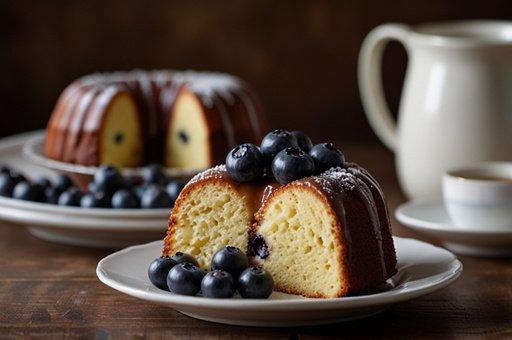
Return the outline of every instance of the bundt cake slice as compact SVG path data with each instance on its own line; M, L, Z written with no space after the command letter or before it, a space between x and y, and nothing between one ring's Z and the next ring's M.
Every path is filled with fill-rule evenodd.
M261 265L273 274L275 285L275 290L310 297L334 298L376 287L395 273L396 257L390 231L388 218L382 194L375 181L354 164L349 164L348 169L334 168L318 176L300 179L274 190L264 202L256 215L256 220L250 238L250 247L251 259L254 264Z
M222 164L197 175L185 186L175 204L168 221L168 231L164 243L163 256L169 256L177 252L189 253L195 257L202 268L209 269L212 255L224 246L229 245L240 248L244 252L248 252L248 237L255 213L258 209L265 186L264 182L241 184L231 179Z

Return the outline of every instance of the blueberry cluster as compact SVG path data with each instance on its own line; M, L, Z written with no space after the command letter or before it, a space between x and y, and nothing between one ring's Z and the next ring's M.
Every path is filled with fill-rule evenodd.
M230 246L226 246L217 251L211 259L211 271L207 272L201 269L195 259L190 255L179 252L169 257L160 257L152 261L148 269L148 275L151 282L157 287L177 294L194 296L201 292L203 297L214 298L232 298L237 289L243 298L268 298L273 290L274 282L270 273L261 267L250 267L247 256L238 248Z
M151 164L144 168L141 177L123 177L116 168L105 165L100 167L93 177L93 181L89 183L87 190L80 190L66 174L58 174L53 183L46 177L41 177L31 182L23 175L5 165L0 165L0 196L36 202L88 208L117 208L121 209L144 208L165 208L172 207L184 185L177 181L168 181L162 168L157 164Z
M283 185L298 179L320 174L333 167L345 167L345 161L344 156L340 150L336 149L332 143L322 143L314 145L309 137L301 131L290 131L278 129L269 133L263 138L259 147L249 143L238 145L229 152L226 158L226 168L229 174L235 181L242 182L254 181L271 173L278 182Z

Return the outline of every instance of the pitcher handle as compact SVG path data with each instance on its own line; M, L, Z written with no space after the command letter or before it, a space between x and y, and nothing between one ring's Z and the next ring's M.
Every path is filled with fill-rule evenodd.
M406 36L411 28L407 25L396 23L391 23L378 26L369 33L363 42L359 55L358 64L358 77L359 89L364 110L371 126L375 133L388 148L395 152L397 145L397 128L396 123L387 104L384 93L382 83L381 65L383 53L385 48L390 41L395 40L401 43L407 49L407 41Z

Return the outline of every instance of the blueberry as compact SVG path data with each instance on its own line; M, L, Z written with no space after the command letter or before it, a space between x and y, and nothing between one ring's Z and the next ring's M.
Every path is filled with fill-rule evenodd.
M313 175L315 168L313 159L305 152L298 148L286 148L277 154L272 163L272 172L276 180L282 185L284 185L295 180Z
M173 206L180 193L184 187L184 184L181 182L176 180L172 180L167 184L166 189Z
M171 258L167 256L162 256L157 258L150 263L148 270L148 276L151 282L157 287L164 290L169 290L167 283L167 276L172 267L173 267L178 263Z
M69 206L76 206L76 207L80 206L80 202L83 195L81 191L78 188L74 187L70 187L70 188L63 192L62 193L59 197L58 201L58 205Z
M192 264L188 263L180 263L171 268L168 274L167 279L167 285L170 291L177 294L185 295L189 295L193 296L197 294L201 288L201 282L204 276L205 276L205 272L198 267Z
M139 201L141 201L144 193L147 188L147 186L143 184L139 184L141 185L136 185L133 187L132 187L131 191L135 194Z
M38 202L44 202L46 198L44 193L44 189L41 185L37 184L33 184L29 182L25 181L21 181L14 187L12 195L13 198L18 199L29 201Z
M73 183L70 177L64 174L59 174L56 176L55 183L55 187L59 189L63 192L64 191L71 187L73 184Z
M100 191L98 185L93 181L92 181L88 183L87 187L87 191L92 193Z
M225 246L216 252L213 256L211 260L211 269L214 270L218 269L227 271L236 280L241 272L249 266L247 255L238 248L230 246Z
M143 180L146 184L158 184L163 185L166 181L166 176L163 169L161 165L154 163L148 165L143 168L142 176Z
M11 170L10 173L11 178L12 178L18 183L22 181L28 181L26 177L22 174L14 170Z
M252 235L249 240L249 254L252 256L257 256L263 259L269 256L269 251L268 246L264 237L258 234L254 235Z
M287 131L282 129L277 129L267 134L262 140L260 148L261 153L262 153L267 164L270 164L275 156L282 150L288 147L298 147L297 141L294 135Z
M139 200L135 193L129 190L125 189L121 189L116 191L112 197L111 204L113 208L122 209L130 209L139 208Z
M51 187L51 182L47 177L41 176L35 182L35 184L37 184L41 186L46 190L46 188Z
M308 153L313 146L313 144L311 140L306 134L301 131L292 131L291 134L296 138L299 148L305 152Z
M6 174L10 173L11 169L8 165L4 163L0 163L0 173L8 173Z
M159 185L151 184L146 189L143 194L141 198L141 208L171 208L171 202L169 196L165 190L161 187Z
M111 195L123 185L123 179L118 169L112 166L102 165L94 174L94 181L96 185L96 191L102 191L109 195Z
M237 283L237 287L239 292L242 297L247 298L251 298L264 299L269 297L272 292L274 285L274 281L271 274L262 267L249 267L242 272L239 277Z
M231 178L238 182L245 182L257 180L263 176L265 167L264 159L262 153L256 145L247 143L239 145L232 149L228 154L226 158L226 169Z
M141 178L133 177L127 177L129 178L124 178L124 182L123 183L122 188L130 190L139 185L142 183L142 179Z
M57 204L58 202L59 197L62 193L61 189L56 187L49 187L45 189L45 192L46 202L50 204Z
M231 274L223 270L218 270L218 269L210 272L203 277L201 284L201 289L203 297L212 298L231 298L234 294L236 290L235 284Z
M100 191L95 191L97 192L90 192L81 197L80 206L84 208L110 208L111 206L111 201L110 196L106 195L104 192Z
M316 145L310 150L309 155L313 158L315 165L315 173L320 174L333 167L345 167L345 161L344 156L340 150L336 149L332 143L321 143Z
M13 190L16 185L18 182L15 178L11 177L10 173L0 173L0 196L8 197L12 197Z
M178 263L190 263L194 265L199 267L199 265L196 259L191 255L186 253L181 252L177 252L170 257Z

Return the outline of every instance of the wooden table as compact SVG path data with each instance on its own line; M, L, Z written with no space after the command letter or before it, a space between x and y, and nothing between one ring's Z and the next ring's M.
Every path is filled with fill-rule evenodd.
M102 284L95 275L96 262L113 251L84 248L50 243L36 239L21 226L0 223L0 337L95 338L171 338L311 338L326 336L339 338L348 337L387 337L408 339L441 337L445 338L490 337L512 338L512 262L510 258L483 258L459 256L464 265L464 270L460 278L452 285L442 290L420 298L394 305L381 314L361 320L324 326L292 328L263 328L230 326L195 320L170 309L133 298L116 291ZM347 146L343 149L347 159L357 162L369 169L381 183L387 196L391 215L397 206L406 200L398 186L394 170L393 155L381 146ZM438 244L436 240L431 239L403 227L393 218L393 234L404 237L411 237Z

